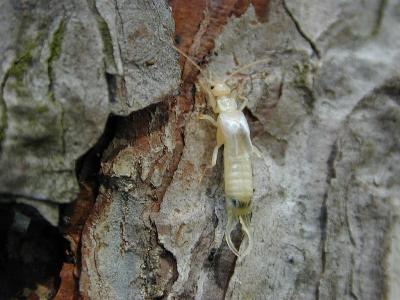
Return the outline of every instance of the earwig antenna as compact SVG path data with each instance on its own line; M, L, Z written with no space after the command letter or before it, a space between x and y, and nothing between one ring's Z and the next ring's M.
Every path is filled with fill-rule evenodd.
M244 70L249 68L257 64L264 62L268 62L271 60L268 58L264 59L258 60L254 62L253 62L241 67L230 74L224 82L228 81L231 78L235 75L243 71Z
M174 45L173 43L171 44L166 41L159 36L155 34L153 34L157 37L163 42L170 46L176 51L183 56L194 66L198 69L203 76L204 76L203 70L201 68L191 57ZM171 39L173 39L173 38L170 34Z
M173 44L167 42L161 38L162 37L157 36L160 40L170 46L176 51L188 60L200 73L209 85L212 85L210 81L211 81L211 78L208 78L200 66L188 55ZM205 88L210 92L208 87Z
M172 44L171 46L179 53L183 56L194 66L198 69L203 76L204 76L204 74L202 70L198 64L189 56L177 47L176 46Z

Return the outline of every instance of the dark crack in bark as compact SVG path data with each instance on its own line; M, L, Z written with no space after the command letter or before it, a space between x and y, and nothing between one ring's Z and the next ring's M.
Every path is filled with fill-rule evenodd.
M380 31L384 15L385 10L388 4L388 0L380 0L378 8L376 15L376 19L371 34L372 36L376 36L379 32Z
M115 134L116 117L109 116L103 133L95 145L84 154L78 158L75 167L75 173L80 186L80 190L74 202L60 205L60 230L70 243L71 250L71 254L74 258L74 263L77 273L75 279L78 283L81 269L82 232L85 224L92 211L95 202L99 193L99 177L101 158L104 151L108 146Z
M117 79L115 75L111 74L110 74L106 72L105 75L106 80L108 89L109 101L110 103L114 103L116 102L117 88Z
M50 224L40 213L37 209L25 204L9 203L0 202L0 299L39 299L36 293L38 285L49 294L48 299L52 299L56 293L60 281L58 275L63 263L70 260L68 242L63 238L58 229Z
M336 178L335 161L338 151L338 147L336 141L335 141L331 148L331 151L328 158L327 163L327 176L326 181L327 185L326 190L323 197L323 201L321 206L319 219L320 227L320 249L321 269L315 291L315 298L318 300L320 299L320 284L325 272L326 264L326 241L328 216L328 212L327 201L329 193L329 187L330 189L332 179Z
M345 222L349 238L349 239L351 243L355 248L356 244L350 225L350 223L348 209L348 202L349 204L348 197L348 187L347 185L345 194L346 196L344 208L345 210Z
M296 28L299 33L307 42L310 46L313 52L318 59L322 58L321 57L320 51L314 42L304 31L301 26L299 22L294 16L293 14L288 7L286 3L286 0L283 0L282 3L283 3L283 7L286 12L290 18L293 22Z
M349 294L351 298L355 300L359 300L359 299L354 290L354 286L353 288L354 282L354 271L355 269L354 254L351 254L351 266L352 264L351 270L349 286Z
M4 139L5 141L6 130L8 125L8 121L7 106L4 97L4 88L8 79L9 69L5 74L0 86L0 114L1 112L0 119L0 156L2 152L2 146Z
M225 249L226 253L226 257L224 257L220 255L219 259L218 259L222 266L224 266L224 274L225 280L218 281L222 286L223 290L223 295L222 299L226 299L226 294L228 290L230 282L233 276L235 270L238 257L234 254L228 249ZM218 280L222 279L218 278ZM222 259L222 264L221 262ZM222 271L221 269L220 272Z
M118 1L119 0L114 0L115 5L115 9L118 16L119 22L116 23L120 25L120 29L123 36L125 36L124 24L122 16L119 8ZM121 47L118 40L118 44L120 53L121 55Z

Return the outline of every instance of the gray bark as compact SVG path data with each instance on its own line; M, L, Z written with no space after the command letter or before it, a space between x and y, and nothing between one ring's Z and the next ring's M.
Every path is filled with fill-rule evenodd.
M198 112L205 112L204 101L186 75L193 68L187 62L181 78L178 54L171 46L175 22L169 5L163 1L8 1L0 2L1 69L0 120L0 201L10 203L24 203L34 207L54 226L58 225L60 205L73 202L79 190L80 171L91 148L102 159L98 175L99 192L84 224L81 240L71 246L77 256L79 291L83 299L136 299L164 297L170 299L399 299L400 291L397 281L400 275L400 99L400 4L397 0L333 1L274 0L269 3L268 18L261 20L252 4L242 14L229 16L226 23L213 33L214 48L203 68L222 78L238 67L265 58L270 60L242 72L248 79L244 93L250 101L246 112L253 134L253 142L262 152L262 158L254 157L254 205L252 218L254 246L249 256L239 262L229 250L223 237L226 220L221 157L215 168L199 180L215 146L215 129L197 119ZM201 60L204 38L226 6L215 9L218 1L210 1L188 47L188 53ZM202 1L190 3L200 8ZM106 134L107 143L99 147Z

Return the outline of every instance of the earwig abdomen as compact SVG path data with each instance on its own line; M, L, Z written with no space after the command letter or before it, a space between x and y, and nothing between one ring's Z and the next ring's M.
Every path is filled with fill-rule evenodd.
M224 151L224 170L225 192L227 199L235 199L240 201L242 205L248 204L253 194L253 187L252 172L251 161L249 153L241 153L235 156L229 155L229 151ZM228 145L225 144L225 150L226 150Z
M251 200L253 192L252 172L250 156L246 152L235 156L228 155L227 146L225 143L224 160L224 174L226 202L227 213L226 240L229 247L237 256L243 257L251 250L252 239L250 234L251 206ZM247 242L247 246L244 253L239 254L231 239L231 234L238 222L240 222L243 230L246 234Z
M227 215L226 240L230 249L238 256L243 257L251 250L252 238L250 234L251 206L251 201L253 193L253 180L251 160L252 147L249 128L243 112L236 110L234 111L224 112L220 113L218 120L217 140L224 145L224 175ZM239 254L231 239L231 233L240 221L242 229L246 234L247 244L243 253Z

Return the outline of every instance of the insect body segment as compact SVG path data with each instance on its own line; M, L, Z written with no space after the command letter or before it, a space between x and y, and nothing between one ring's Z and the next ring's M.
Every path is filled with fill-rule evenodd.
M202 116L199 118L208 120L215 124L217 128L217 145L214 150L211 167L215 165L219 147L224 145L224 172L226 203L227 214L228 218L225 233L226 240L229 247L236 255L242 257L246 255L251 249L252 239L250 234L251 202L253 191L253 184L251 160L251 155L253 151L253 147L250 138L250 130L246 119L242 111L238 109L237 101L230 96L231 91L227 85L222 83L211 84L208 94L208 100L214 111L218 114L218 118L216 122L212 120L210 116ZM247 240L247 248L240 254L234 245L231 238L231 234L238 222L240 223Z

